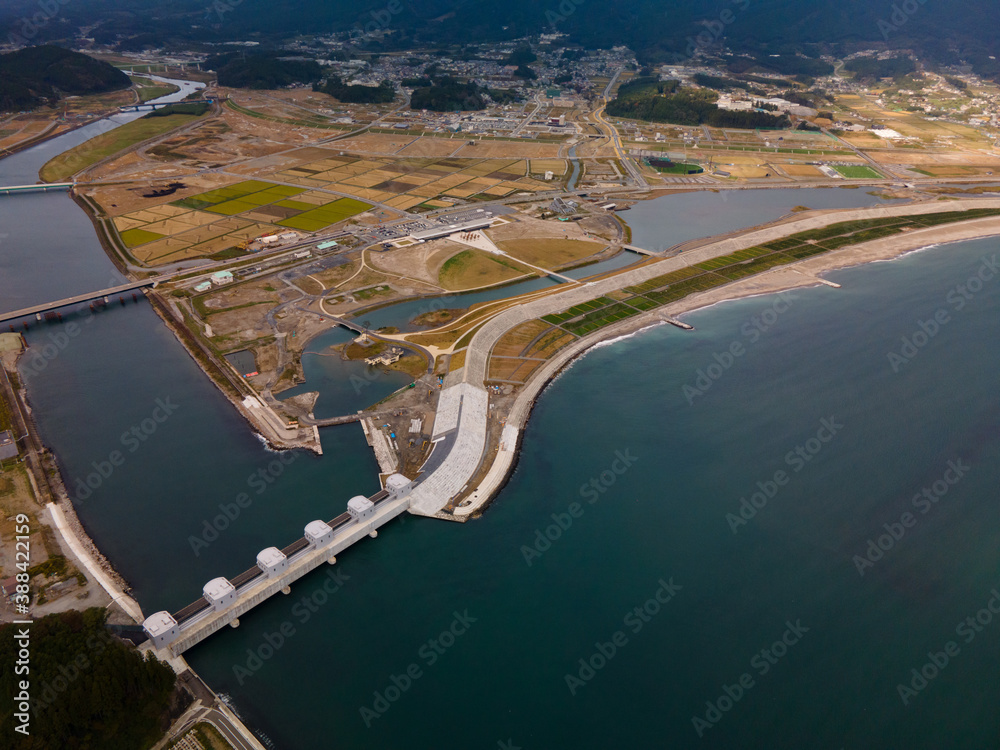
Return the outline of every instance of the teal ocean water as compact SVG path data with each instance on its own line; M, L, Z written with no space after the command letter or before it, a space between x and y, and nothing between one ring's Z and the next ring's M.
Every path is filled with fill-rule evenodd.
M663 326L590 351L542 393L527 429L517 470L482 519L462 525L405 516L341 556L338 566L312 574L188 654L194 668L279 749L448 747L602 748L632 745L687 748L989 748L1000 742L1000 621L1000 519L997 512L999 278L987 278L1000 242L982 241L949 246L829 275L842 285L726 303L685 316L694 332ZM356 425L323 430L324 457L267 451L144 303L30 328L32 353L22 367L43 438L55 450L71 490L96 472L116 449L126 462L79 496L76 510L97 543L130 582L145 612L178 608L196 597L205 581L249 568L259 548L292 540L307 521L339 513L350 496L375 491L377 466ZM92 288L112 275L86 219L64 195L0 198L0 292L5 310ZM739 209L743 222L799 203L817 205L803 194L740 194L698 220L701 234L725 230L710 217ZM675 198L661 200L661 222L635 220L637 241L668 245L686 238L696 217ZM228 520L241 493L253 501ZM317 366L315 383L334 376ZM825 191L839 200L859 191Z
M517 471L483 519L461 526L407 517L340 558L341 581L317 574L188 654L192 664L280 747L496 747L499 740L523 747L986 748L1000 738L999 622L1000 522L997 515L999 286L996 278L958 293L998 249L997 242L972 242L831 274L844 287L797 290L775 308L775 296L730 302L688 315L694 333L664 326L589 352L543 393L528 426ZM948 320L895 373L888 353L899 352L942 309ZM744 349L699 397L685 394L735 341Z

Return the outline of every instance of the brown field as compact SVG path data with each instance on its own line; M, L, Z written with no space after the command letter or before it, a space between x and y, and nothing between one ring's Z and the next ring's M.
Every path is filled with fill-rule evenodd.
M531 264L552 269L589 257L601 251L604 246L599 243L572 239L556 238L530 239L511 240L499 243L499 247L512 256Z
M987 175L996 172L1000 167L993 166L989 167L963 166L945 166L939 167L925 166L920 168L922 171L926 172L935 177L951 177Z
M779 180L783 179L778 173L775 168L769 165L761 166L746 164L727 167L725 168L732 176L747 179L754 179L763 178L769 175L773 179Z
M827 177L817 167L806 165L794 165L790 164L782 166L782 170L790 176L795 177L822 178Z
M476 249L469 248L451 257L441 266L438 284L445 289L452 291L462 291L492 285L535 273L530 269L517 266L509 261L502 260L490 253Z
M54 122L47 117L34 115L24 115L8 119L0 124L0 155L6 150L14 147L21 143L36 137L48 131L49 136L67 130L70 124L64 123L57 124L52 130L47 130Z
M213 338L224 336L237 336L239 341L249 341L260 337L262 331L268 328L266 317L267 313L272 309L273 305L268 303L258 303L247 307L210 314L206 321L212 328Z
M549 358L562 348L577 339L573 334L557 329L553 329L552 331L541 338L523 355L527 357Z
M542 363L536 360L510 359L501 359L491 358L489 365L488 380L503 380L524 383L530 376Z
M472 147L467 145L458 152L457 157L462 158L556 158L559 154L560 144L556 143L549 144L518 141L476 141Z
M465 141L461 138L449 138L421 137L399 151L399 156L414 157L447 157L459 149Z
M507 332L495 345L492 351L492 355L517 357L522 356L523 350L533 342L541 334L553 326L540 320L532 320L521 324Z
M1000 155L991 155L980 152L968 153L954 152L950 153L930 152L911 149L895 149L891 151L873 152L869 154L878 162L888 164L908 164L922 167L977 167L987 169L993 169L1000 166Z
M464 367L466 357L467 349L462 349L452 355L449 364L449 372L452 372Z
M486 233L492 241L499 245L506 242L547 238L554 238L576 240L588 240L586 232L606 231L609 222L615 221L610 217L600 217L600 219L589 219L579 222L559 222L555 220L543 220L519 214L517 220L490 228Z
M551 171L556 175L562 175L566 173L568 165L567 161L562 159L532 159L530 163L530 168L533 173L538 174L542 174L547 171Z
M546 182L525 177L527 165L523 159L455 159L430 156L395 159L378 157L364 158L314 149L321 158L273 173L273 179L306 187L323 187L356 196L362 199L382 203L400 210L405 210L442 195L465 199L480 192L493 196L504 196L516 190L529 191L550 189ZM375 134L367 137L400 137Z
M138 185L111 185L88 189L85 194L94 198L109 215L116 216L161 205L213 189L236 183L238 179L226 175L210 174L202 174L177 180L183 183L184 187L167 196L147 198L142 196L158 188L165 188L172 180L155 181Z
M207 294L202 297L204 307L210 310L222 310L244 304L267 302L276 303L280 301L276 293L265 288L271 284L265 281L236 284Z
M465 245L447 240L447 238L382 252L368 253L368 262L372 267L395 274L421 280L436 285L440 275L441 267L449 258L469 248Z
M415 136L404 134L365 133L360 135L337 141L338 150L353 152L371 153L384 155L395 154L414 140Z
M503 359L491 358L489 363L488 372L488 380L512 380L514 374L526 360L516 359Z

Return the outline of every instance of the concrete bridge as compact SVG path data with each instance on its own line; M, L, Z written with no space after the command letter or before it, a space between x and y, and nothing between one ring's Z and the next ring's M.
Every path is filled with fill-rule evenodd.
M153 110L175 104L212 104L215 100L205 99L200 99L196 100L183 100L175 102L163 103L158 103L148 102L121 106L118 108L119 112L135 112L145 110Z
M306 525L304 536L282 549L271 547L258 553L256 565L230 579L217 577L204 585L202 597L175 613L164 611L153 614L144 621L143 628L154 648L165 649L173 656L177 656L226 626L239 627L239 617L280 591L285 594L290 593L290 585L324 563L335 564L337 554L366 536L377 537L377 529L409 508L412 483L402 475L394 474L386 479L386 488L369 498L361 496L350 499L346 512L327 522L317 520Z
M63 191L71 189L75 183L69 182L62 183L38 183L29 185L7 186L0 186L0 195L8 195L22 193L58 191Z
M629 250L636 253L646 256L656 256L660 254L650 250L633 245L629 244L622 245L623 249Z
M52 311L64 307L100 299L107 303L113 295L147 287L152 287L164 278L151 278L76 296L0 314L0 323L32 315L40 320L42 313Z
M345 318L329 315L325 316L338 325L359 334L363 334L366 330L361 325Z

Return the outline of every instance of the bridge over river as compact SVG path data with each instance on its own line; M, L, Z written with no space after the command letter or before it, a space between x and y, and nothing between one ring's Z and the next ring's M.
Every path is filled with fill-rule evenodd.
M40 317L42 313L53 311L60 308L76 304L84 303L100 299L107 303L111 296L147 287L151 287L167 277L157 277L138 281L132 282L51 302L0 314L0 323L32 315Z
M71 189L75 184L71 182L66 182L62 183L38 183L25 185L5 186L0 186L0 195L7 195L37 192L62 191Z

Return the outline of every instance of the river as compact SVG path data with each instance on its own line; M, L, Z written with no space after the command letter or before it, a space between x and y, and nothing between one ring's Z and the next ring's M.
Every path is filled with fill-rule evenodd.
M556 747L979 748L993 746L1000 731L999 626L987 606L1000 582L1000 523L997 519L1000 293L995 277L958 308L955 294L999 248L993 240L958 244L828 275L844 288L816 288L732 302L687 315L693 333L663 326L589 352L544 391L528 424L516 473L483 518L463 525L405 516L341 556L337 567L312 574L186 655L194 668L279 748ZM177 608L195 598L205 580L247 569L260 548L297 538L305 522L339 513L350 496L376 490L377 466L356 425L324 429L322 458L297 452L286 466L260 442L143 302L28 330L32 353L22 367L43 439L55 450L71 489L117 448L127 461L77 501L78 513L99 546L131 584L144 612ZM113 271L82 212L64 195L0 197L2 307L10 309L102 284ZM705 193L661 198L629 213L638 245L646 236L663 245L766 220L792 202L819 208L815 195L858 196L861 190L799 191L771 208L756 206L737 219L739 197ZM948 317L904 365L889 359L941 309ZM151 415L159 399L172 415L133 450L126 431ZM216 521L243 491L253 502L228 523ZM743 355L726 360L733 341L743 344Z

